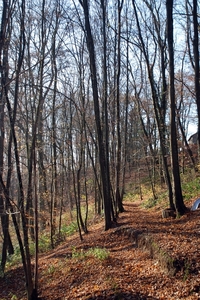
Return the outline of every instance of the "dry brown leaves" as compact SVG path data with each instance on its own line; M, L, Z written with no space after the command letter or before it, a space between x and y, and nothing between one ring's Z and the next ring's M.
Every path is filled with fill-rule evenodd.
M152 259L149 253L138 248L137 249L127 236L112 234L115 229L104 232L102 223L89 227L89 234L84 236L84 241L80 241L78 235L71 237L61 246L45 255L42 255L39 260L39 295L42 299L49 300L65 300L81 299L85 300L100 299L170 299L174 300L183 299L193 300L200 299L200 211L196 211L188 214L178 219L162 219L160 210L146 210L139 208L135 203L127 203L125 206L126 212L120 215L118 222L120 226L124 225L129 226L135 229L143 230L152 235L163 251L173 257L185 262L184 267L173 277L168 276L155 259ZM7 275L5 279L0 281L1 290L0 293L0 299L11 299L10 295L18 295L18 299L24 299L24 290L23 273L20 268L13 270ZM74 250L78 252L84 252L93 247L106 248L110 253L109 257L104 260L100 260L91 256L87 256L72 258L72 253Z

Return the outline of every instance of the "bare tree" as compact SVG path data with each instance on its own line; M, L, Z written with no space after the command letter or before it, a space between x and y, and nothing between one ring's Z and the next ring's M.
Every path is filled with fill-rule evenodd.
M175 88L174 83L175 78L174 77L174 47L173 42L174 44L173 33L173 0L166 0L167 22L167 39L168 43L169 65L169 90L170 112L170 135L171 157L172 174L173 180L173 195L175 206L177 213L181 215L185 213L186 208L183 201L180 176L179 163L178 153L177 138L176 114Z
M119 211L119 212L123 212L124 210L122 202L120 187L120 181L121 175L120 177L121 171L121 154L122 156L121 149L121 134L120 129L121 125L120 114L121 109L120 108L120 82L121 62L121 14L123 6L123 0L122 1L118 0L118 4L117 8L118 12L118 24L117 45L117 64L116 85L116 108L117 114L116 112L117 120L117 125L116 123L117 129L117 147L116 168L116 189L115 193L117 209L118 207Z
M200 66L199 59L200 61L199 48L199 26L197 9L198 7L198 2L197 0L193 0L193 13L192 11L193 19L193 25L194 29L193 44L194 62L195 80L195 88L196 98L198 117L198 135L199 149L200 147Z
M1 75L1 79L0 102L0 133L1 131L0 138L0 176L3 177L4 163L4 149L5 129L4 125L5 119L4 121L5 107L5 100L4 85L6 89L8 89L9 81L8 75L9 75L8 59L9 51L8 53L11 31L11 19L7 19L7 15L8 15L10 11L10 16L11 14L10 7L6 0L3 3L3 7L1 23L0 40L0 55ZM14 252L9 231L9 216L6 212L8 209L8 202L4 200L2 187L0 187L1 192L0 197L0 211L1 223L3 231L3 240L1 262L1 269L4 274L5 265L7 258L7 248L10 255L14 253ZM8 173L8 177L7 188L9 184L10 173Z
M105 146L103 142L103 138L101 124L100 119L99 100L98 91L97 76L96 67L95 54L94 43L90 25L88 1L86 0L80 1L81 5L82 5L84 14L85 22L85 26L86 40L89 54L90 62L90 68L92 85L95 117L97 131L99 154L99 159L101 172L101 176L103 192L104 207L105 219L105 231L112 227L112 202L108 174L106 167L106 159Z
M149 82L151 90L152 97L155 116L156 121L159 134L161 151L165 176L168 188L169 202L171 209L174 209L173 196L172 191L172 187L169 170L167 163L166 130L166 118L167 100L166 95L167 91L166 76L165 74L166 70L166 58L165 47L166 49L165 35L163 39L160 31L161 29L161 23L159 19L159 15L158 10L153 9L153 8L147 0L145 2L149 10L152 15L153 23L155 28L154 32L147 24L146 26L150 31L153 37L153 41L157 40L154 46L155 52L152 62L150 60L150 55L148 51L148 48L145 43L144 39L142 35L141 27L138 16L137 9L135 1L132 1L135 15L136 17L136 22L139 34L139 38L143 55L144 55L147 68ZM160 94L155 82L154 67L155 69L157 49L158 47L160 51L161 63L161 77L162 83L161 92ZM156 11L154 14L154 10Z

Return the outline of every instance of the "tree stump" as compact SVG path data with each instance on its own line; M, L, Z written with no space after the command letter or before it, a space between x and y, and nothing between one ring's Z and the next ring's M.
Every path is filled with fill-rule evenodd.
M162 218L172 218L170 217L175 218L176 216L176 212L173 210L169 208L162 210Z

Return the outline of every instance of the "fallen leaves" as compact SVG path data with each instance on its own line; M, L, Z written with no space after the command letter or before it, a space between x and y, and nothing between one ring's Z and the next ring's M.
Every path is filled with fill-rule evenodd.
M130 238L121 232L114 229L104 232L103 227L103 223L92 226L88 235L84 235L84 239L81 243L78 236L71 238L64 244L45 255L40 256L39 263L39 289L40 297L45 300L72 300L77 299L81 300L104 299L137 299L163 299L177 300L181 299L194 300L200 299L200 239L199 228L200 212L196 211L188 216L185 216L179 219L162 219L160 212L151 210L145 210L132 203L128 203L125 207L126 211L120 215L119 222L121 226L125 225L136 230L142 230L152 235L155 242L164 253L168 253L172 258L177 259L184 263L174 277L169 277L158 261L151 258L150 253L137 247ZM19 287L23 285L23 274L22 270L18 269L9 274L11 284L7 285L6 281L1 280L1 284L0 299L9 299L14 287L18 292L18 299L24 299L24 289L20 291ZM106 249L110 255L101 260L94 255L88 255L93 248ZM76 249L75 254L73 258L73 249ZM17 279L14 275L18 272Z

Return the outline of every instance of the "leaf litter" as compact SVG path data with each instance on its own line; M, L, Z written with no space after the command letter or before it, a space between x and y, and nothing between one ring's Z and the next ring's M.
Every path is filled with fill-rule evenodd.
M104 222L89 226L89 233L84 235L84 240L80 241L78 234L68 238L64 243L53 250L39 256L39 298L45 300L71 300L78 299L82 300L119 299L144 299L160 300L164 299L177 300L182 299L195 300L200 299L200 210L192 211L178 219L162 219L161 212L156 208L148 210L141 208L138 203L125 203L125 212L120 214L116 228L104 232ZM170 276L156 258L152 256L152 252L137 246L136 243L119 228L127 228L144 232L153 238L153 242L162 254L179 264L174 276ZM0 299L11 299L13 294L19 299L26 299L23 271L20 265L14 268L6 275L4 279L0 279ZM109 252L107 257L100 259L92 254L89 250L94 248L105 249Z

